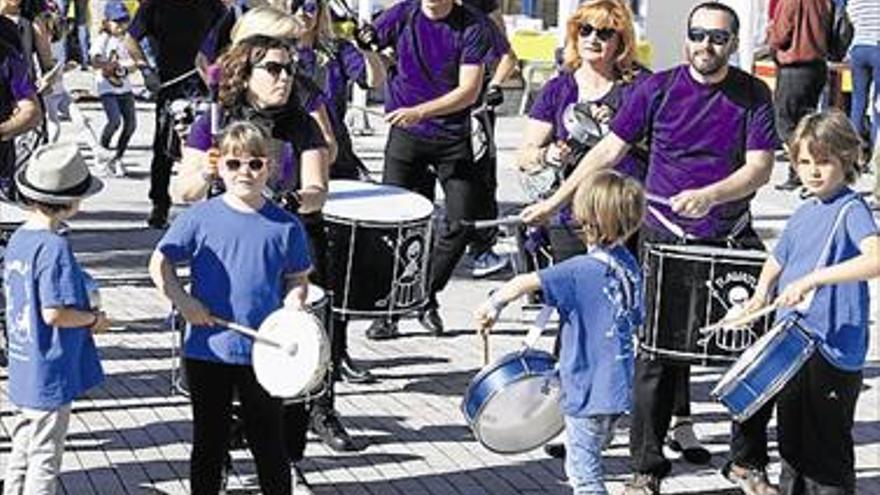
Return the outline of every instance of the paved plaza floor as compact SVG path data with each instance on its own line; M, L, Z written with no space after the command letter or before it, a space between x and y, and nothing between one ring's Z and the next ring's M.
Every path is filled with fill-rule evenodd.
M75 403L61 480L67 495L160 494L188 494L188 461L192 428L188 398L172 393L171 378L177 336L166 325L169 308L149 282L145 264L161 232L147 229L151 112L146 105L138 104L139 127L127 157L131 178L108 178L105 192L85 202L82 213L71 222L71 238L78 257L101 284L103 304L116 325L111 332L96 337L108 380ZM561 462L545 456L541 450L514 456L500 456L481 447L474 439L460 411L463 391L481 364L481 347L469 315L482 298L510 274L487 280L472 281L463 265L439 299L448 330L442 338L431 337L413 321L404 321L400 339L376 342L364 338L365 322L356 322L350 331L351 354L380 378L379 384L339 386L338 409L361 450L338 455L315 440L309 443L303 467L317 494L445 494L480 495L568 493ZM711 465L698 467L677 459L672 475L663 483L663 493L738 494L717 472L726 459L730 423L722 407L708 399L708 392L720 376L718 369L696 368L693 373L693 415L698 433L713 454ZM872 343L854 429L859 495L880 494L880 327L876 302L871 313ZM512 208L524 200L510 165L524 126L523 117L502 117L498 128L502 208ZM766 186L758 195L755 206L756 225L771 245L799 200L795 195L779 193ZM534 313L515 304L507 311L491 343L494 357L517 348ZM618 494L629 472L627 430L620 429L606 454L609 488ZM253 465L245 451L234 451L235 469L229 493L256 493ZM356 147L373 171L380 171L385 132L374 117L375 135L356 138ZM12 420L4 373L0 381L0 468L5 463ZM97 130L104 120L96 102L82 104ZM778 479L779 465L772 422L770 478ZM81 130L66 123L64 131L69 138ZM538 346L549 350L553 338L544 336ZM783 165L776 166L774 183L784 175ZM872 177L865 177L858 186L865 190ZM871 292L877 297L877 282Z

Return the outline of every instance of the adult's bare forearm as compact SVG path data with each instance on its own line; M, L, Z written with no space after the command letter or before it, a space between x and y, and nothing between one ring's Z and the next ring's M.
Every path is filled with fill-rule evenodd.
M22 101L18 102L16 108L11 116L0 124L0 135L5 140L11 138L35 128L42 122L42 115L34 98Z
M769 182L772 171L772 155L767 155L748 160L746 164L725 179L718 182L709 187L714 203L721 204L741 199L750 195L765 184Z
M475 91L471 88L459 86L451 91L435 99L419 104L418 108L423 118L428 118L451 114L463 110L472 106L476 103L479 93L478 89Z

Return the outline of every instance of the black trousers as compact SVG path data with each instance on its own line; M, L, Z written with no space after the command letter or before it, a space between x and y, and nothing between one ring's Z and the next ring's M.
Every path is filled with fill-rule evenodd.
M284 439L288 455L292 462L297 462L303 459L307 441L307 435L310 416L318 414L326 414L335 408L335 385L340 376L338 372L342 360L347 353L347 320L327 309L333 315L324 322L331 341L331 368L327 393L310 402L287 403L283 406L284 416ZM300 216L308 234L310 254L314 267L312 281L323 288L327 287L325 280L327 272L327 239L324 220L320 213L316 213Z
M486 196L491 193L486 184L487 172L481 168L484 164L474 163L472 159L471 143L469 138L449 142L421 139L392 126L386 148L383 183L400 186L415 192L433 201L435 185L438 179L445 195L446 219L434 245L431 257L431 268L429 284L430 304L436 306L436 294L442 290L448 282L469 241L473 238L474 230L461 225L461 220L475 220L486 213L482 208L487 202Z
M827 64L823 61L794 65L782 65L777 68L777 76L774 97L774 106L776 114L777 131L781 139L787 142L802 117L816 110L819 100L827 79Z
M820 352L816 351L801 369L783 389L777 398L777 415L779 450L783 461L780 482L781 493L785 495L855 495L854 448L852 434L855 410L862 383L862 372L845 372L832 366Z
M158 92L155 110L155 127L152 148L153 155L151 160L149 197L154 208L159 208L167 212L171 204L169 189L170 177L174 161L180 157L180 140L173 128L173 118L170 112L169 105L175 99L184 98L188 99L204 93L204 89L197 75L163 89Z
M647 473L661 478L667 475L671 469L671 464L663 454L663 446L673 414L682 415L689 414L689 405L685 410L684 403L689 404L689 366L651 358L642 354L635 360L634 401L630 434L630 450L633 469L639 473ZM767 425L772 415L774 403L770 401L748 420L742 423L733 422L730 446L731 461L743 467L763 469L769 461L767 446ZM639 235L642 248L646 242L676 242L671 234L644 229ZM746 228L738 237L740 247L758 249L763 248L752 228ZM688 301L683 299L681 314L686 314ZM718 243L708 241L704 244L714 245Z
M252 367L225 364L186 358L183 363L186 369L193 414L193 445L190 462L191 494L196 495L217 495L220 489L222 468L227 454L231 424L233 393L239 398L247 443L255 461L262 493L269 495L289 495L291 491L291 476L284 445L282 441L281 401L272 397L257 383Z

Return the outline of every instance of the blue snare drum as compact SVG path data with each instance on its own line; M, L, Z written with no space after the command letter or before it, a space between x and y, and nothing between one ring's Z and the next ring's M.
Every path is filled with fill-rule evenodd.
M730 411L735 420L741 422L746 420L779 392L798 371L814 352L816 344L807 330L800 325L797 318L789 318L778 323L740 356L733 366L726 372L710 394L722 402Z
M497 453L510 454L524 452L539 447L560 433L564 426L560 403L561 390L555 369L556 361L552 354L539 350L528 348L506 355L486 367L472 379L462 402L462 410L466 420L478 441L488 449Z

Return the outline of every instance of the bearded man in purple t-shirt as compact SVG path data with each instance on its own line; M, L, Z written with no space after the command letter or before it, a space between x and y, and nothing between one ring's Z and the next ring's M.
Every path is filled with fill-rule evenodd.
M645 185L653 211L647 216L640 237L641 243L681 243L685 237L689 243L757 248L762 246L751 225L748 203L758 188L770 179L776 138L770 90L755 77L728 65L729 56L737 50L738 17L731 8L716 1L698 4L689 15L686 48L688 63L653 75L637 85L612 120L609 134L584 157L576 169L551 198L523 210L522 218L529 223L541 222L570 200L579 183L595 169L614 167L634 144L646 138L651 145ZM635 476L627 484L627 495L659 493L660 480L669 473L672 464L663 456L663 443L669 428L676 394L686 393L690 367L640 355L635 367L634 404L630 441ZM772 404L764 407L747 422L734 424L731 445L731 459L722 471L748 495L777 494L767 479L765 469L768 462L766 426L772 412ZM680 298L667 312L687 318L689 299Z
M375 26L379 46L394 48L396 65L388 73L385 100L386 120L391 126L385 152L383 182L412 190L433 201L436 180L445 189L446 225L438 239L432 253L429 302L419 318L422 325L436 335L443 334L443 323L438 311L436 295L446 284L473 234L473 230L462 227L461 221L477 219L493 189L487 184L486 162L473 161L470 132L470 110L478 99L483 79L484 65L490 45L489 19L483 14L449 0L406 0L391 7L376 21ZM374 339L394 337L397 333L396 321L378 320L368 329L367 336Z

